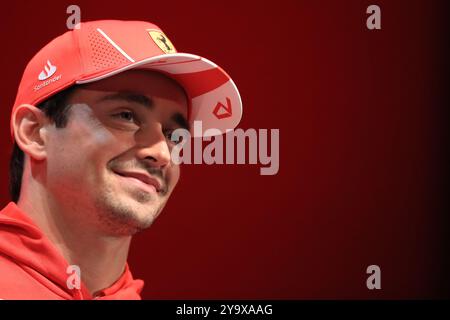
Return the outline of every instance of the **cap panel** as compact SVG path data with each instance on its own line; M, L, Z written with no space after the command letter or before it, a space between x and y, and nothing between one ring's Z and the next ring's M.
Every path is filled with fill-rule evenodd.
M80 30L74 31L78 34L79 45L84 67L83 77L88 76L93 76L128 65L130 62L126 57L109 42L107 37L99 31L95 25L88 23L82 23Z
M78 50L76 45L74 44L75 40L73 33L69 31L51 41L32 58L26 67L21 80L15 102L11 114L13 114L16 108L24 103L36 105L58 92L73 84L80 75L82 68ZM12 117L10 125L12 133Z
M138 21L115 21L103 20L105 21L96 22L95 27L103 32L105 36L109 38L116 46L132 59L128 62L135 62L143 60L153 56L164 54L165 52L157 45L156 41L158 41L163 48L166 45L174 46L172 44L158 26L150 23ZM160 41L158 37L153 38L150 33L152 31L156 31L165 42Z
M37 104L65 87L74 83L79 76L81 68L81 63L76 48L73 44L74 40L72 32L67 32L49 43L33 57L25 69L22 79L19 86L17 95L13 110L22 103Z

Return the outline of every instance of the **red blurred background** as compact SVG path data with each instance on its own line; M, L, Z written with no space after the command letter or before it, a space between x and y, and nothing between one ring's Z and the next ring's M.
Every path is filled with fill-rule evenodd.
M240 128L280 128L280 170L276 176L260 176L258 165L184 165L180 182L165 210L149 230L135 237L129 259L134 275L145 280L144 299L243 299L348 299L450 298L448 269L449 227L447 196L448 178L443 150L447 148L445 132L448 102L445 95L444 72L446 61L445 6L443 1L302 1L298 0L260 1L129 1L124 2L98 1L57 2L23 1L4 3L0 14L0 32L2 40L1 113L0 199L2 207L8 203L8 166L10 149L9 118L17 87L26 63L49 40L66 31L67 5L80 5L82 21L104 19L147 20L160 26L180 51L198 54L218 63L233 77L242 95L245 110ZM366 9L371 3L381 6L381 30L366 29ZM368 290L366 268L373 263L381 267L381 290Z

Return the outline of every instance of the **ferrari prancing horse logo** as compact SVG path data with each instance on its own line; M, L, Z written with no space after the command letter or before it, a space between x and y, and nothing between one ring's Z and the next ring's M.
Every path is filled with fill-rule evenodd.
M176 51L173 45L166 35L164 35L161 31L152 29L148 29L150 30L147 30L149 34L153 40L158 46L160 49L166 53L175 53Z

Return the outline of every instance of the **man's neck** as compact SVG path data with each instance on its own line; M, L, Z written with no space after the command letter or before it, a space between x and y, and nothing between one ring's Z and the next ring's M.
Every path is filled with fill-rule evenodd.
M102 236L90 225L84 223L83 219L76 219L83 216L78 210L65 205L63 208L49 197L45 197L37 191L32 194L28 193L22 194L17 204L19 208L29 216L60 252L70 265L77 265L81 271L81 279L91 294L110 286L119 279L125 269L131 238L131 236L118 237L106 236ZM72 210L77 212L67 212Z

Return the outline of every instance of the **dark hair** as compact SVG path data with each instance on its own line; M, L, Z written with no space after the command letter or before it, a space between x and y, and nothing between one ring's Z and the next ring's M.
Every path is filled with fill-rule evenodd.
M67 103L69 96L77 86L72 86L52 96L37 106L39 109L43 110L45 115L54 123L57 128L63 128L67 125L69 113L71 105ZM24 160L24 152L19 147L15 141L14 142L13 148L10 160L9 183L9 191L12 199L16 204L20 196L22 178L23 174Z

